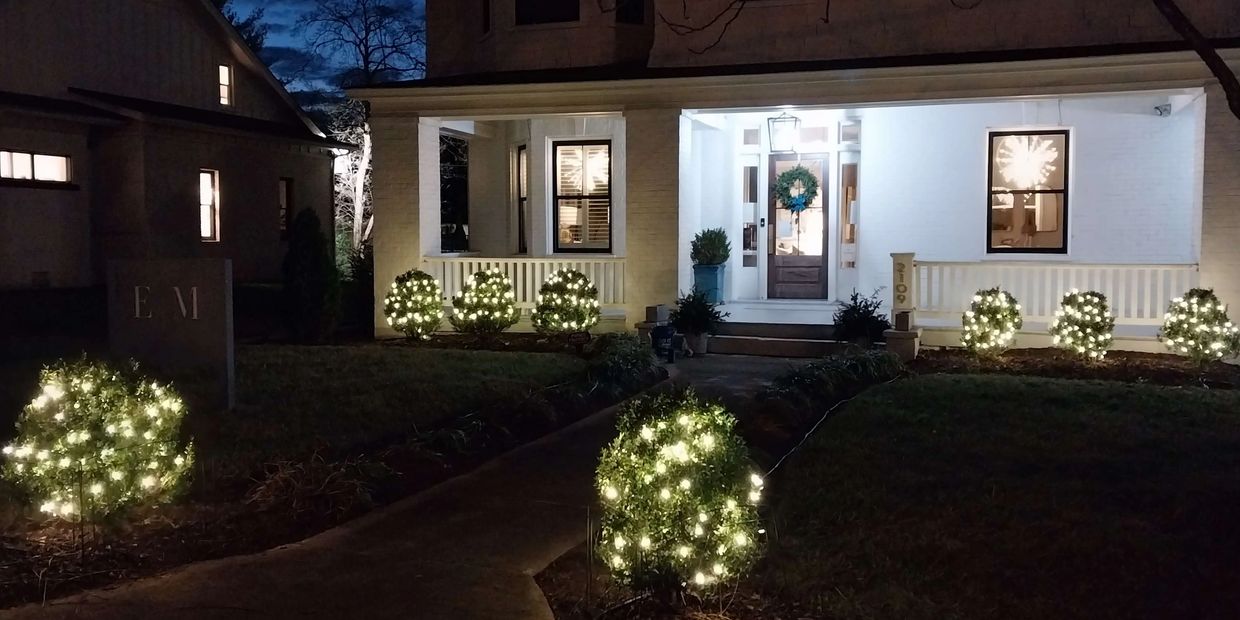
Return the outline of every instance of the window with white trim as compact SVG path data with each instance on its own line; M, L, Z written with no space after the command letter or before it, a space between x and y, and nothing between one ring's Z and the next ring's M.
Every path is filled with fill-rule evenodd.
M234 84L233 77L233 70L232 65L222 64L218 66L219 96L219 103L224 106L233 106L233 88Z
M0 179L42 182L47 183L69 183L71 179L70 157L65 156L44 154L25 151L16 151L0 150Z
M1069 131L1065 129L1053 130L995 131L989 132L989 191L987 252L995 254L1008 253L1066 253L1068 236Z
M612 204L611 179L610 140L593 141L555 142L553 146L555 173L553 207L555 238L554 249L558 252L611 252L611 208Z
M209 169L201 169L199 173L199 215L200 239L205 242L215 242L220 240L219 229L220 216L219 212L220 192L218 171Z

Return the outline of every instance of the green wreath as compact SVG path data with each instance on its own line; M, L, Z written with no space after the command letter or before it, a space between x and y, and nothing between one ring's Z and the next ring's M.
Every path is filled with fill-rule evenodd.
M819 192L819 180L810 170L803 166L799 165L780 174L777 178L774 189L775 197L779 204L795 214L799 214L817 199ZM792 196L792 191L799 181L803 189L802 193L797 196Z

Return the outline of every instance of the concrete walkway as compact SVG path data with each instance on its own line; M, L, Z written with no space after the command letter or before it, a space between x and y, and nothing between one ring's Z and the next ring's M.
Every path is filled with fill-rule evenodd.
M552 613L532 576L586 538L586 506L594 501L593 476L599 451L615 435L613 409L502 456L471 473L448 481L413 497L302 542L258 554L189 565L157 577L61 599L45 607L31 606L0 613L0 620L35 618L90 618L94 619L385 618L444 620L552 620ZM674 381L693 385L703 396L739 403L776 375L804 360L712 356L683 360L675 366Z

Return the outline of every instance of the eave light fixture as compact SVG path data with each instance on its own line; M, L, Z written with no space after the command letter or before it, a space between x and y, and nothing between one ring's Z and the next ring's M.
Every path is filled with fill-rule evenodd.
M800 132L801 122L799 118L784 112L778 116L768 119L768 130L770 142L770 150L774 153L788 153L795 152Z

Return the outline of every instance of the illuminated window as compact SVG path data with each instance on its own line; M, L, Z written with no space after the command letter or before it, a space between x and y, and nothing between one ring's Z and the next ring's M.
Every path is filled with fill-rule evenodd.
M989 183L990 190L987 249L988 253L1067 253L1069 154L1069 132L1065 130L990 132Z
M233 105L233 70L230 65L222 64L218 66L219 92L219 101L221 105L228 106Z
M516 0L516 25L525 25L570 22L577 22L580 17L580 0Z
M278 185L279 201L279 225L282 238L287 238L288 231L290 230L294 211L293 194L293 179L289 178L281 178Z
M70 183L70 161L69 157L14 151L0 151L0 179L23 180L51 183Z
M554 144L555 170L554 222L556 251L611 252L611 182L610 141L587 141L583 142L558 142Z
M200 240L212 242L219 241L219 201L220 197L219 184L219 174L217 170L201 169L199 175L199 208Z

